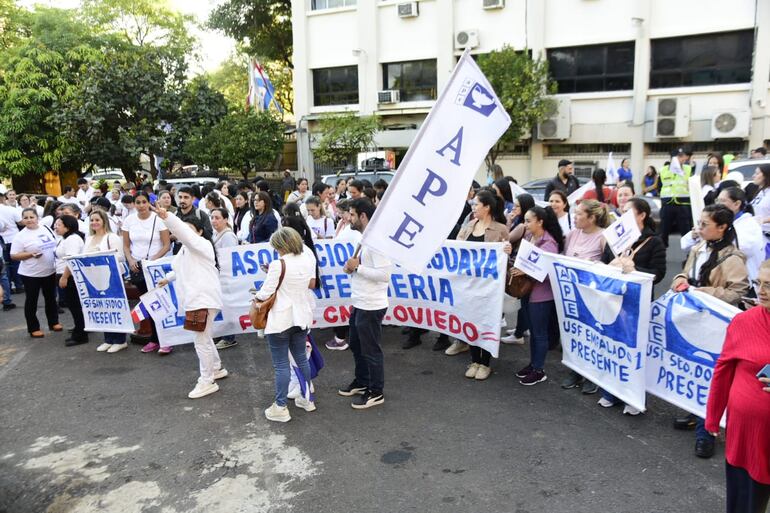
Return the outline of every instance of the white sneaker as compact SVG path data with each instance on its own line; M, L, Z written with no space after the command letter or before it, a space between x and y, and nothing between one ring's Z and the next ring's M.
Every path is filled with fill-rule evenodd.
M624 415L628 415L635 416L639 415L643 412L629 405L625 405L623 412Z
M115 353L125 349L129 346L126 342L122 344L110 344L110 346L107 350L108 353Z
M609 408L614 407L615 403L603 397L602 397L598 400L597 404L604 408Z
M225 368L221 368L215 372L212 379L217 380L222 379L228 377L229 373L228 372Z
M297 397L295 400L295 406L303 409L308 412L316 411L316 407L313 401L309 400L302 397Z
M511 334L509 336L501 337L500 342L506 344L518 345L522 345L526 342L525 341L523 337L516 337L515 335Z
M507 335L511 335L516 331L514 327L513 329L507 329L505 330Z
M291 417L287 407L285 406L281 407L274 403L264 411L266 418L271 421L278 422L287 422L291 420Z
M205 396L213 393L219 391L219 386L215 383L204 383L198 382L193 390L188 394L188 398L193 399L201 398Z
M113 344L103 343L97 347L96 350L99 352L104 352L108 350L112 345Z
M450 356L459 354L463 352L469 351L469 345L463 342L455 340L445 351L445 354Z

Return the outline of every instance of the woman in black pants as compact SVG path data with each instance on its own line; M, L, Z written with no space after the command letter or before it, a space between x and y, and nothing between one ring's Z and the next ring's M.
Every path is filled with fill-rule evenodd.
M36 209L32 208L22 210L22 223L26 226L14 238L10 251L12 260L20 262L18 273L21 277L26 291L25 306L25 317L28 331L33 338L42 338L45 334L41 331L39 321L36 314L39 294L42 290L45 302L45 311L49 327L53 331L62 331L63 328L58 319L58 307L56 301L56 279L54 261L54 251L56 244L56 239L52 230L45 226L40 225Z
M88 343L88 335L85 331L85 323L78 292L73 278L69 268L66 264L65 258L82 254L84 250L84 235L80 232L77 219L69 215L63 215L54 222L54 230L60 238L55 249L56 261L56 272L58 280L58 286L65 291L64 296L66 305L71 312L74 322L74 328L70 337L65 340L65 346L71 346Z

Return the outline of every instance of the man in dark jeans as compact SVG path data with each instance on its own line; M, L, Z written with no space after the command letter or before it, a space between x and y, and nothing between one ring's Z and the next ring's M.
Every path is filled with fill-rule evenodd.
M384 403L384 359L381 346L382 322L388 307L388 285L390 278L392 263L384 256L369 249L357 250L356 254L347 261L343 269L346 273L351 275L351 295L353 308L351 312L350 325L349 345L354 357L355 367L355 379L346 387L339 389L338 394L348 397L354 396L351 406L355 409L365 409ZM350 220L352 229L363 233L375 210L374 206L367 198L360 198L350 202Z

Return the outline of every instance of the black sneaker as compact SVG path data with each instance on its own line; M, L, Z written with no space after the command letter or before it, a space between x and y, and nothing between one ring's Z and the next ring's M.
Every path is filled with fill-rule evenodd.
M520 384L526 386L531 386L546 381L547 377L543 370L532 370L530 373L519 381Z
M384 396L382 392L371 391L367 390L364 394L354 398L351 404L352 408L357 409L367 409L371 407L379 405L384 403Z
M4 304L2 309L4 310L2 311L9 311L16 308L17 304L16 306L14 303L10 303L8 304Z
M515 376L520 379L526 378L529 373L530 373L534 370L533 366L529 363L528 365L517 372L516 372Z
M581 390L582 394L589 395L593 394L597 392L598 392L599 386L589 380L585 379L582 385L582 386Z
M437 339L432 348L433 351L443 351L447 349L451 344L448 336L440 335Z
M421 344L421 342L420 338L410 335L410 337L404 342L403 342L401 348L407 350L413 348Z
M354 379L347 387L340 388L337 393L342 396L348 397L356 395L362 395L367 391L366 387L361 385Z
M710 458L714 455L715 447L715 442L711 439L697 439L695 446L695 455L700 458Z
M681 417L675 418L673 423L674 429L681 430L694 430L696 426L696 416L691 414Z

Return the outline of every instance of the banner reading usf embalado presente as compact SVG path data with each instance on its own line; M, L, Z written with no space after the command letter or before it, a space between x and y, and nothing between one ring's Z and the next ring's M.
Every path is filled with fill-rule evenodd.
M507 257L502 251L502 244L447 241L434 256L427 268L421 274L413 274L400 267L394 267L389 286L389 307L384 324L419 327L442 333L481 347L497 357ZM266 242L223 249L218 252L224 309L214 320L214 336L253 332L247 313L252 296L249 290L261 287L266 274L259 268L279 256ZM321 288L315 291L316 302L314 328L348 325L351 306L350 276L343 272L344 263L355 251L354 245L348 242L318 241L316 245L320 270ZM183 330L183 314L178 313L157 324L161 345L174 345L192 342L192 333ZM171 257L153 261L144 261L143 267L148 287L153 288L171 269ZM176 299L173 281L169 286L174 303Z
M558 316L563 352L563 363L633 407L645 410L645 364L653 275L637 272L624 274L618 269L598 263L559 255L548 254L552 264L549 273Z

